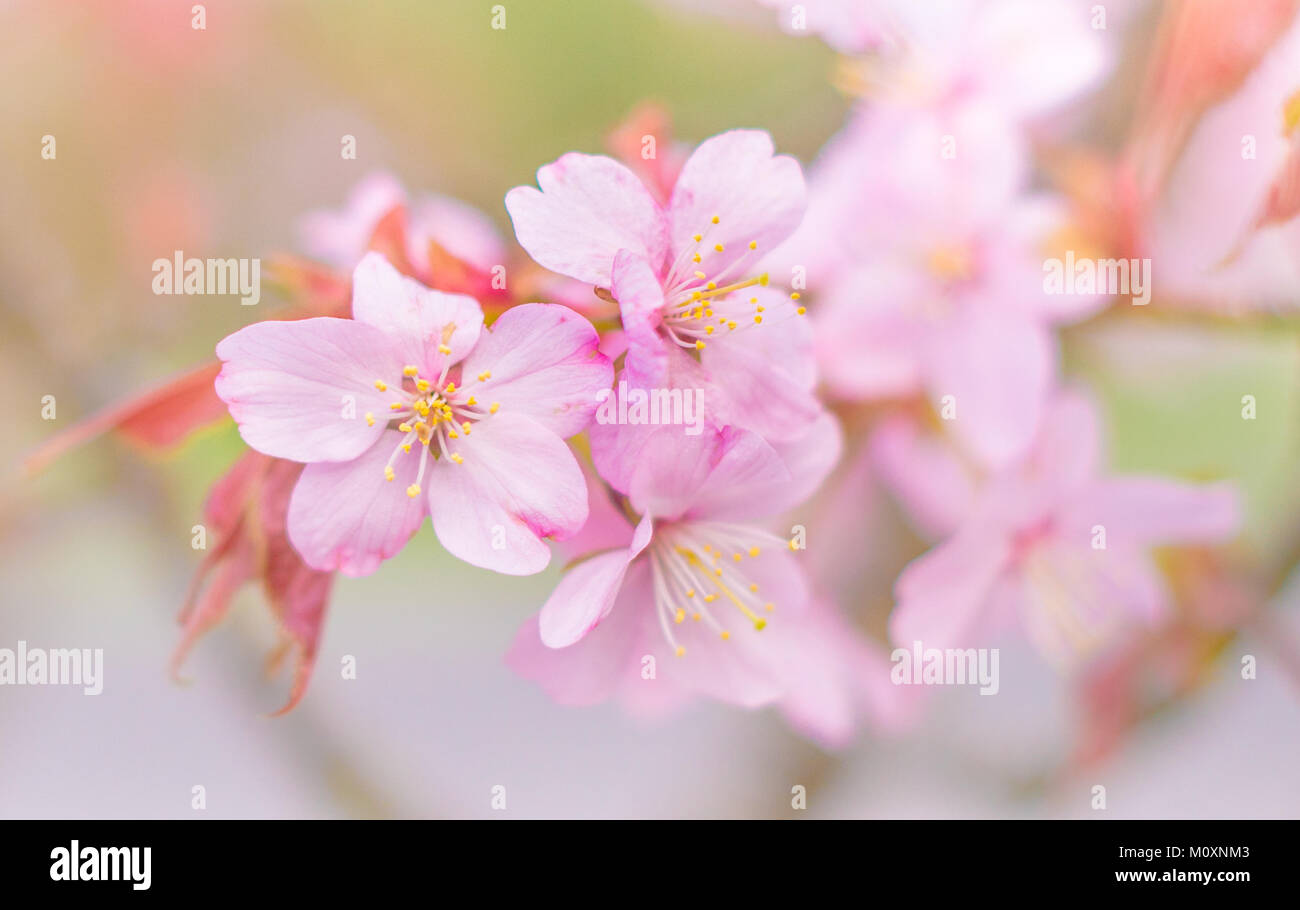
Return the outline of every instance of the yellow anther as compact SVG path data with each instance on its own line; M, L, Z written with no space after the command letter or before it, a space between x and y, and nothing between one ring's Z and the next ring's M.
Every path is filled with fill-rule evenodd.
M749 586L749 590L753 593L757 593L759 587L757 583L751 583Z
M716 216L713 216L711 220L712 224L718 224L720 220L719 216L715 215Z
M760 631L765 628L767 623L766 620L760 617L760 618L754 621L754 627L756 631Z
M374 383L374 387L379 391L386 391L388 387L386 383L382 380L376 380Z
M797 315L803 316L806 312L806 307L800 306L802 307L797 308Z
M390 481L394 480L395 474L394 469L390 466L386 466L384 470L385 476L386 481Z
M416 385L417 390L423 393L427 393L431 387L431 383L427 380L422 378L417 380Z
M712 603L716 599L717 595L715 594L706 594L703 599L707 603Z
M451 351L450 347L444 344L439 344L438 349L439 353L443 355L450 355Z
M403 422L398 425L399 431L403 433L408 433L412 431L412 426L407 422Z
M418 374L418 368L414 365L406 365L403 370L404 377L415 378Z
M464 421L461 425L462 430L468 435L471 430L471 423L468 421Z
M455 439L459 439L459 434L455 430L451 430L448 434L450 438Z
M368 426L374 426L376 421L373 413L368 412L364 415Z
M738 562L742 561L742 554L738 552L733 555L734 561Z
M477 404L477 400L474 396L470 396L466 403L467 406L473 406Z
M698 340L694 343L697 350L703 350L707 344L702 340Z
M411 484L406 490L408 497L414 498L420 494L420 487L416 484Z
M697 243L702 241L702 234L697 233L694 234L692 239Z
M792 292L789 298L793 301L798 301L801 296L798 292Z
M755 546L749 549L748 554L751 558L757 557L759 555L760 551L759 547Z
M738 325L733 321L729 320L727 323L728 330L734 330Z
M692 257L693 262L698 263L702 262L702 258L700 254L696 253Z
M693 273L695 277L700 280L704 280L707 276L704 272L698 270Z
M752 240L749 244L749 249L752 250L756 250L757 248L757 242Z
M685 652L685 647L678 645L675 651L675 656L680 658L684 656Z
M489 409L489 413L494 414L499 410L500 406L500 402L494 402Z
M454 382L449 382L444 390L446 394L450 395L455 393L456 387Z
M712 335L714 331L714 326L707 326L704 332L708 335Z
M463 463L463 457L458 453L451 453L450 457L453 462L457 464Z
M755 324L762 324L762 316L757 314L754 317Z
M710 319L713 315L713 311L710 309L705 309L703 316Z
M484 371L477 375L478 381L482 382L487 380L491 378L490 371Z
M720 636L724 641L730 639L730 634L728 630L721 630Z
M679 624L683 622L685 618L686 614L684 609L678 608L675 614L675 622Z
M694 612L691 617L693 621L701 621L701 614L697 612Z
M760 313L765 312L765 307L759 306L756 307L756 312Z
M401 446L404 452L410 453L412 444L408 442Z
M769 275L765 273L759 276L759 284L764 287L768 286L769 282Z
M793 551L797 551L798 549L796 540L792 539L789 542L789 548Z
M774 604L769 602L764 605L767 612L773 612L775 608Z
M403 409L403 404L400 402L393 402L390 406L390 410L397 411Z
M724 244L716 244L714 248L716 252L720 253L724 251Z
M686 591L686 597L691 598L695 597L695 589L691 588Z
M716 282L710 280L706 285L706 289L710 291L716 290L717 286Z

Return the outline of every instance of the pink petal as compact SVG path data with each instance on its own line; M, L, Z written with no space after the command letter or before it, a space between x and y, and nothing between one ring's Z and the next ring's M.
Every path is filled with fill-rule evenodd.
M940 540L954 533L971 511L975 500L975 479L969 466L959 458L950 443L935 435L922 435L916 422L900 416L883 421L872 434L869 444L870 458L879 476L903 505L912 521L922 533L932 540Z
M914 301L932 290L907 269L875 266L854 270L832 285L820 299L815 314L817 358L830 390L838 396L855 399L911 396L921 385L921 342L928 328L915 312Z
M1125 476L1104 478L1085 487L1066 510L1063 522L1084 546L1091 540L1093 526L1105 527L1107 545L1161 546L1174 544L1215 543L1231 539L1239 531L1242 520L1240 498L1232 483L1198 486L1162 477Z
M740 328L710 337L700 359L724 399L712 402L711 409L720 423L753 430L765 437L777 437L800 432L821 413L821 407L812 390L814 375L810 325L794 313L795 305L784 295L773 290L763 289L732 295L713 309L720 315L732 316L727 307L738 310L733 317ZM753 297L765 305L762 324L753 323L754 308L746 302Z
M760 130L733 130L708 139L696 148L682 169L668 207L672 256L694 246L694 234L707 234L700 246L704 258L699 268L712 278L744 255L763 256L791 235L804 215L806 192L802 170L798 162L789 156L775 156L770 134ZM749 243L757 242L757 254L751 254ZM724 245L723 253L714 251L717 244Z
M462 387L473 394L484 404L499 403L503 411L525 414L562 438L577 434L587 425L597 405L597 391L610 388L614 373L608 359L598 351L599 336L589 321L566 307L546 304L524 304L510 308L501 315L464 362ZM488 370L490 378L480 383L475 377Z
M938 408L945 396L954 396L956 417L949 422L954 433L986 466L1001 467L1023 454L1031 443L1040 421L1056 371L1056 344L1046 327L993 309L971 309L955 316L946 324L932 333L927 354L927 386Z
M669 342L660 336L659 328L664 300L663 289L651 267L643 258L628 250L619 250L613 264L610 291L618 302L627 347L626 370L628 383L637 388L652 388L662 386L666 381Z
M537 171L538 189L518 186L507 193L504 201L514 225L518 241L535 261L549 269L599 287L610 287L613 258L622 248L634 252L659 269L665 258L667 245L664 217L649 191L628 168L608 157L569 153Z
M551 557L544 536L566 537L578 532L587 518L587 491L582 473L573 455L560 437L526 416L503 411L473 424L472 434L453 441L452 451L462 455L463 464L444 457L431 466L427 487L434 528L442 545L453 555L474 565L511 575L525 575L543 571Z
M470 296L438 292L399 272L380 253L368 253L356 267L353 278L353 316L355 320L375 326L392 335L405 363L419 367L423 377L437 379L445 363L455 364L463 359L478 342L483 320L481 306ZM439 352L439 344L445 344L452 352L445 356Z
M969 526L959 534L910 563L900 575L895 585L896 606L889 623L891 641L902 647L909 647L919 640L928 648L965 647L976 643L978 634L984 622L990 593L1008 563L1011 547L1005 538L977 526Z
M641 657L646 653L653 598L647 564L642 561L631 566L609 616L580 641L561 649L547 647L540 638L540 617L530 618L518 632L506 656L506 663L520 676L538 683L551 698L564 705L588 705L597 703L637 686L664 686L659 680L648 681L640 679Z
M384 560L396 555L419 528L426 511L424 496L409 497L406 489L415 482L420 452L398 453L392 462L395 478L386 482L384 467L404 435L395 430L386 430L379 441L352 462L310 464L304 469L293 492L288 511L288 537L307 565L322 571L336 570L353 577L372 574Z
M642 552L651 539L653 527L650 517L645 517L638 525L632 543L625 549L611 550L591 557L568 570L543 606L539 616L539 629L543 643L550 648L564 648L578 642L603 620L613 607L631 561Z
M263 454L300 462L351 460L370 448L384 431L385 417L394 398L391 389L400 387L402 360L390 337L374 327L346 319L321 317L296 321L268 321L252 324L220 341L215 351L224 364L215 382L216 393L226 402L245 442ZM381 393L373 385L378 379L387 383L391 390ZM376 415L374 425L368 425L366 413Z

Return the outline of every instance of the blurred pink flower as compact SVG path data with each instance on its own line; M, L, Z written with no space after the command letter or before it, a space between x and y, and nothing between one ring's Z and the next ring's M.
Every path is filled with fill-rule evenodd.
M433 194L426 194L411 200L400 182L391 173L375 172L366 176L352 188L343 207L337 210L323 209L304 214L299 225L303 248L308 254L341 269L351 270L370 247L372 238L382 218L398 207L406 208L405 255L422 275L431 269L430 243L436 243L452 256L485 272L506 259L505 246L493 223L486 215L460 201Z
M813 297L818 368L832 395L854 399L878 399L927 393L937 407L950 395L955 412L952 428L970 450L989 465L1005 464L1022 453L1032 438L1057 372L1057 346L1052 327L1085 318L1108 303L1107 295L1048 293L1043 280L1045 259L1065 252L1055 247L1069 222L1067 205L1055 196L1024 192L1027 173L1020 137L994 110L973 106L940 117L920 111L874 109L862 112L828 146L812 170L809 216L793 240L775 253L769 263L774 275L803 273Z
M609 535L601 549L570 568L540 612L521 629L507 659L516 672L539 683L554 698L564 704L592 704L614 697L637 713L659 713L698 694L749 707L775 703L807 733L832 745L846 740L859 716L892 721L900 717L885 661L826 604L814 604L790 542L759 528L752 521L791 508L821 482L838 456L841 437L828 417L799 448L782 454L753 433L723 427L692 438L671 426L640 435L601 473L626 495L626 509L641 516L634 527L626 517L613 526L609 509L599 521ZM725 620L732 610L744 620L738 628Z
M1154 623L1164 615L1167 599L1164 583L1145 550L1164 544L1218 542L1232 537L1241 521L1236 490L1229 484L1199 487L1155 476L1108 476L1101 474L1098 418L1091 404L1079 394L1064 391L1053 401L1031 451L1020 463L988 477L950 539L908 565L894 586L897 604L890 623L891 638L902 645L920 640L928 647L967 647L994 633L1001 624L1018 619L1038 648L1064 664L1103 645L1122 626L1135 622Z
M1159 272L1162 297L1181 303L1227 309L1293 307L1300 302L1300 18L1295 19L1234 93L1204 113L1172 167L1159 198L1153 204L1148 236L1149 254Z
M586 488L579 467L562 439L582 431L596 405L596 391L610 385L611 365L596 349L598 335L588 322L566 308L536 303L513 307L485 331L480 306L473 298L434 291L397 272L380 254L369 254L359 263L353 277L353 318L257 322L224 339L216 348L224 364L215 384L249 446L264 454L306 464L288 505L288 539L311 567L363 576L400 550L429 513L440 542L454 555L472 564L510 574L529 574L545 568L551 555L542 538L576 533L586 519Z
M801 168L793 158L775 155L770 135L758 130L733 130L703 142L685 163L665 208L627 167L607 157L570 153L537 171L539 188L515 187L505 198L520 243L541 266L593 285L619 304L626 347L626 377L634 388L709 385L708 412L716 422L753 429L766 436L795 432L811 423L822 410L812 392L813 374L807 329L792 321L803 309L767 285L767 275L753 273L763 251L776 247L796 229L804 210L805 190Z

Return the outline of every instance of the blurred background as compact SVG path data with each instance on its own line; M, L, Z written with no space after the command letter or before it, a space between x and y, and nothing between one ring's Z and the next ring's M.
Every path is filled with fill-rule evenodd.
M1090 381L1105 405L1116 468L1239 480L1250 508L1240 556L1271 603L1268 620L1225 635L1101 757L1076 760L1098 719L1081 686L1011 641L1003 649L1001 695L983 699L972 689L935 690L913 728L886 737L866 730L851 747L831 754L797 737L772 710L750 713L705 703L655 725L625 718L615 706L566 710L508 671L501 659L519 624L542 604L559 571L521 580L476 570L443 554L428 527L372 578L337 580L313 684L299 707L283 718L266 716L283 703L289 680L262 672L276 632L255 585L239 593L228 620L197 645L180 686L167 675L179 608L201 555L190 544L206 490L243 449L232 423L202 432L165 457L146 456L110 436L75 450L33 478L19 470L24 456L54 433L210 355L217 339L286 303L268 287L255 310L234 297L153 295L151 262L179 250L198 257L269 257L298 248L297 222L308 210L341 206L353 184L376 169L394 173L412 193L439 192L480 208L510 237L502 195L566 150L602 151L607 133L644 100L663 104L679 137L692 143L734 126L759 126L806 165L842 124L850 103L832 85L837 56L819 40L782 35L762 8L719 19L682 4L619 0L506 1L507 28L493 29L488 1L206 3L206 29L193 29L191 2L0 3L0 156L0 404L6 416L0 503L0 646L104 648L105 693L92 699L69 687L0 687L0 817L492 817L492 787L507 787L509 816L1091 817L1090 787L1106 785L1114 816L1295 816L1300 813L1300 702L1295 674L1300 625L1289 580L1300 522L1300 352L1295 314L1268 312L1232 319L1196 314L1095 321L1066 333L1067 370ZM835 543L866 568L858 619L876 628L908 546L893 506L881 495L863 518L864 536ZM1110 143L1127 116L1124 88L1135 67L1122 63L1075 130ZM1135 3L1123 59L1141 61L1156 14ZM1240 655L1259 656L1259 679L1240 679ZM1242 422L1239 398L1255 394L1261 419ZM791 810L793 785L808 788L808 810ZM341 136L356 136L356 160L340 158ZM42 420L42 397L56 398L57 419ZM339 673L344 654L356 657L356 680ZM57 158L41 158L43 136L56 137ZM192 810L192 787L202 785L208 808Z

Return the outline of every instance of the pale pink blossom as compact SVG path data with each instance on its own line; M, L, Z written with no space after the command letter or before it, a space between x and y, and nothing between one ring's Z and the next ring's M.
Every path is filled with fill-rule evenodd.
M826 604L814 603L792 544L754 522L792 507L820 483L838 456L840 441L836 423L824 416L800 443L779 452L753 433L722 427L691 438L675 427L662 427L642 436L601 471L622 493L636 524L623 517L619 535L569 569L540 612L521 629L507 659L516 672L539 683L555 699L566 704L591 704L614 698L636 713L657 714L699 695L747 707L777 705L800 729L831 745L845 741L858 720L896 721L901 717L883 657Z
M1159 276L1161 300L1224 309L1296 307L1300 302L1300 18L1295 18L1236 91L1204 113L1173 166L1151 213L1147 251Z
M761 256L787 238L800 222L806 199L801 167L792 157L775 155L769 134L757 130L733 130L703 142L685 163L664 207L630 169L609 157L569 153L538 170L538 187L515 187L505 198L520 243L541 266L584 282L617 301L621 313L628 383L643 388L709 385L708 412L719 423L752 429L765 436L788 436L808 426L822 411L814 395L808 330L798 318L803 306L768 285L767 275L757 269Z
M875 109L862 112L831 142L812 170L809 217L794 239L769 262L774 277L803 271L813 308L818 371L836 397L869 400L927 395L937 409L948 409L952 430L974 454L991 465L1004 464L1018 456L1030 442L1057 374L1058 355L1054 327L1083 319L1108 303L1102 294L1056 293L1044 283L1044 261L1066 252L1058 237L1070 224L1066 204L1052 195L1026 192L1027 169L1020 137L994 110L972 106L942 117L919 111Z
M1103 473L1098 415L1087 399L1073 392L1063 392L1053 401L1031 451L1018 464L987 477L950 538L907 566L895 585L896 607L890 622L891 638L902 646L920 640L929 648L987 646L1005 625L1018 623L1046 656L1065 664L1110 643L1118 632L1134 625L1154 625L1166 615L1169 595L1148 550L1159 545L1219 543L1233 537L1240 523L1238 498L1231 484L1196 486L1157 476L1116 476Z
M386 172L374 172L361 179L351 190L344 205L338 209L322 209L307 213L300 220L299 229L303 248L308 254L340 269L352 269L367 251L382 218L399 207L406 209L405 255L422 275L431 270L430 245L435 243L453 257L484 271L505 262L506 252L504 243L491 219L471 206L448 197L432 194L410 198L401 182Z
M581 528L587 513L585 485L578 463L562 439L582 431L595 407L595 392L611 383L611 366L597 350L598 336L588 321L560 305L527 304L511 308L488 330L474 298L431 290L398 272L379 254L368 254L353 272L353 319L323 318L255 323L226 338L216 348L223 365L215 385L248 444L264 454L306 464L289 504L287 528L289 540L311 567L363 576L397 553L429 514L441 543L450 553L472 564L510 574L540 572L551 556L543 538L569 536Z

